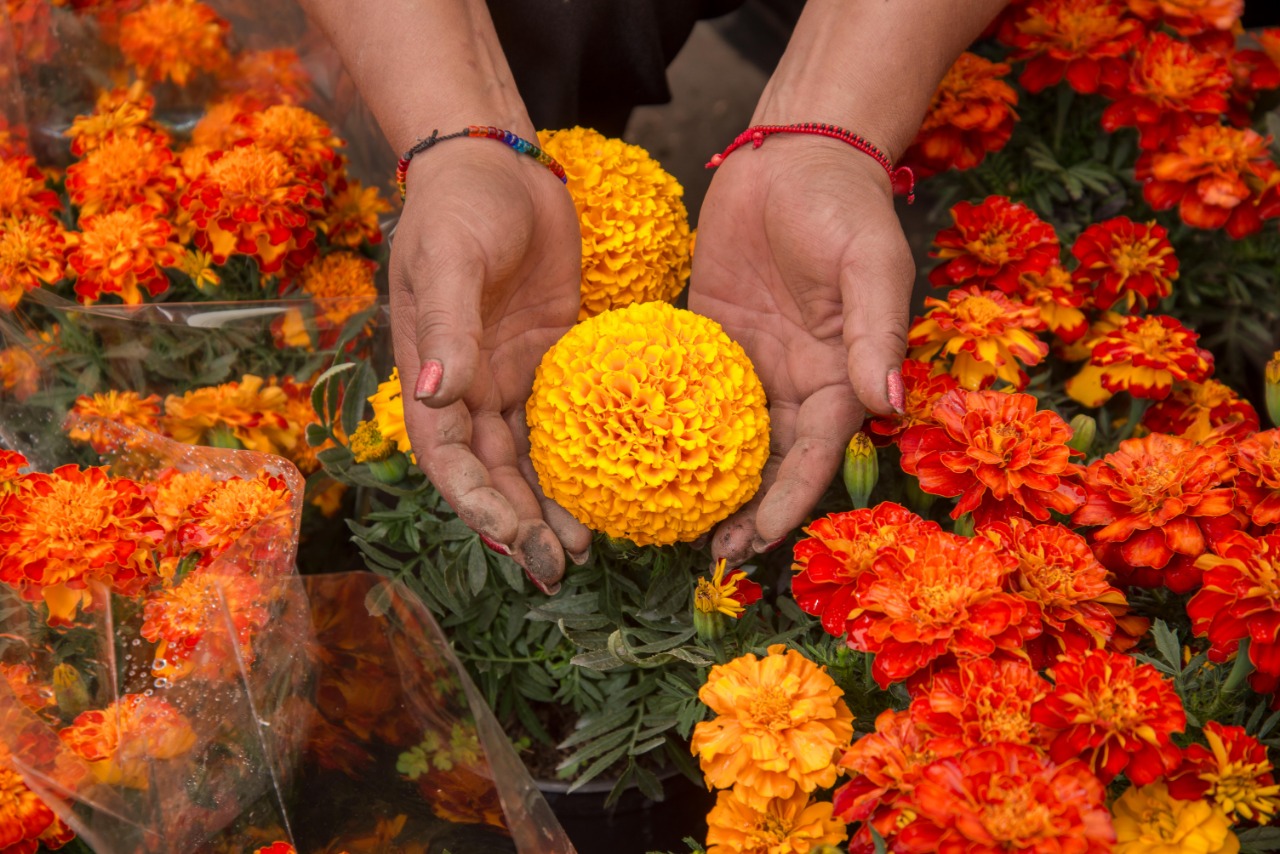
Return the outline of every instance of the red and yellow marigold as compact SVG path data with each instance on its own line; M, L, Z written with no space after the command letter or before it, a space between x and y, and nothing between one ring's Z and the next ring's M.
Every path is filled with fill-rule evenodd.
M67 263L76 276L75 292L82 303L90 304L100 301L107 295L117 295L127 305L143 303L143 291L154 298L168 289L169 281L161 268L175 265L182 251L168 222L151 209L143 207L128 207L96 216L83 215L79 222L81 229L77 246L67 258Z
M140 635L147 640L158 644L153 674L166 678L180 678L199 666L213 666L215 674L228 667L233 671L241 664L248 666L255 662L254 637L268 622L270 615L264 606L265 594L263 583L253 575L213 575L201 569L188 574L175 585L156 590L145 601ZM201 661L192 661L198 651Z
M1198 335L1169 315L1150 315L1125 317L1116 328L1086 340L1091 349L1088 364L1065 384L1068 395L1089 407L1101 406L1119 391L1139 398L1161 400L1169 396L1175 382L1203 382L1213 373L1214 361L1210 352L1197 346Z
M1017 105L1017 94L1004 79L1010 70L1010 65L994 62L967 51L959 56L940 83L914 141L901 159L913 169L917 177L925 177L951 169L965 170L976 167L988 154L1002 149L1010 138L1017 116L1013 108Z
M228 46L229 23L215 13L213 9L198 0L152 0L122 18L119 26L118 47L139 78L159 83L171 81L178 86L185 86L198 72L215 73L224 69L231 62Z
M1025 661L1013 659L979 658L960 662L956 667L937 671L913 698L909 712L918 731L927 734L930 748L942 756L955 754L972 747L1000 743L1036 745L1038 737L1030 716L1032 706L1047 694L1052 686Z
M53 217L62 208L58 194L47 188L45 175L37 165L33 157L23 154L12 154L0 157L0 217L21 219L28 216Z
M194 389L181 396L171 395L165 399L164 430L176 440L188 444L223 444L220 434L227 433L249 450L287 455L300 440L296 428L287 417L288 395L278 382L247 374L238 381Z
M1143 786L1133 785L1119 797L1113 806L1113 825L1116 835L1114 854L1140 854L1192 852L1199 854L1238 854L1240 844L1225 813L1215 805L1203 800L1180 800L1171 796L1163 782Z
M25 294L45 285L53 285L63 278L66 272L65 257L69 249L75 245L75 237L64 230L60 222L47 216L28 215L21 218L12 218L0 221L0 310L13 311Z
M934 363L911 359L905 359L901 369L905 391L903 414L892 413L884 416L877 415L869 419L867 428L875 444L884 444L886 440L893 439L912 426L930 421L932 408L937 399L947 392L958 387L956 379L947 371L935 371Z
M189 752L196 745L197 737L189 721L177 708L161 697L128 693L105 709L82 712L70 725L58 733L65 746L88 763L93 774L100 782L144 790L149 788L151 763L177 758Z
M331 346L349 319L371 307L377 301L378 293L375 279L378 263L354 252L335 251L313 260L303 267L296 280L297 289L313 299L320 342L312 342L308 330L302 329L305 340L292 342L294 346ZM290 310L299 314L299 323L301 319L300 310Z
M41 365L28 347L17 345L0 350L0 392L11 394L20 402L24 401L38 390L41 377Z
M65 135L72 139L71 151L79 159L114 135L126 136L143 127L158 130L152 123L155 100L142 81L135 81L132 85L104 91L99 94L93 112L75 117Z
M288 48L240 51L235 57L232 69L218 80L224 89L268 104L298 104L310 100L313 93L311 77L304 67L296 50Z
M952 207L950 213L955 225L938 232L931 255L942 262L929 273L929 280L935 287L976 287L997 289L1009 295L1020 292L1019 277L1026 272L1044 273L1059 258L1059 242L1053 227L1039 218L1029 207L1003 196L990 196L979 203L961 202Z
M343 165L343 159L339 151L345 144L322 118L303 107L287 104L280 104L257 111L243 112L236 118L229 142L233 145L247 140L263 150L275 151L285 156L293 168L300 174L325 184L333 180Z
M1176 383L1168 397L1151 405L1143 415L1142 425L1150 431L1181 436L1197 443L1205 441L1216 429L1229 428L1233 435L1244 436L1258 430L1261 422L1251 403L1224 384L1212 378L1201 382Z
M136 392L112 390L78 397L72 407L71 413L79 418L67 429L70 440L88 443L99 453L103 453L113 444L108 428L104 427L104 422L158 433L160 421L160 398L153 394L144 397Z
M1069 515L1083 503L1084 494L1077 481L1080 467L1071 462L1071 429L1055 411L1037 409L1037 399L1031 395L955 389L939 398L932 410L932 423L913 427L900 437L903 470L918 477L921 489L932 494L960 498L951 514L954 519L970 512L979 525L1025 515L1043 522L1050 518L1050 511Z
M65 184L69 198L79 208L81 217L92 216L134 206L144 206L156 212L166 212L171 208L178 184L179 169L167 135L147 127L139 127L128 131L110 133L80 160L67 167Z
M1236 29L1245 7L1245 0L1126 0L1130 9L1144 20L1157 24L1165 24L1184 37L1216 30L1229 31Z
M1088 226L1076 240L1071 251L1079 263L1073 276L1078 286L1093 289L1092 303L1105 311L1120 302L1126 310L1147 309L1171 293L1172 283L1178 278L1178 262L1164 228L1152 222L1138 223L1121 216Z
M1038 365L1047 355L1050 348L1033 333L1045 327L1037 307L1010 299L998 290L984 290L974 287L952 289L944 300L929 297L924 303L930 309L923 318L917 318L908 332L909 358L928 362L939 354L955 356L949 370L963 389L975 391L998 379L1020 389L1030 380L1021 367Z
M712 669L698 695L717 717L696 725L690 749L697 756L709 787L733 789L741 802L763 812L774 798L788 798L834 784L836 776L835 758L847 747L852 736L852 717L831 677L798 652L779 644L770 647L764 659L750 653Z
M23 779L9 764L7 750L0 744L0 851L4 854L34 854L39 850L58 850L76 836L34 791L29 788Z
M1214 553L1202 555L1196 565L1204 572L1202 588L1188 601L1187 610L1195 635L1209 639L1208 657L1211 661L1224 662L1236 654L1243 639L1250 638L1248 657L1256 669L1250 675L1250 685L1260 694L1274 693L1280 685L1280 532L1254 538L1242 532L1234 532L1215 544Z
M1280 429L1273 429L1255 434L1237 444L1235 457L1239 470L1236 486L1241 509L1249 514L1251 522L1260 528L1280 524Z
M156 519L163 529L167 540L172 540L181 526L190 520L190 507L202 496L214 488L218 482L210 475L198 470L185 472L170 468L159 473L144 486L144 492L151 501ZM167 550L174 551L177 546L170 545Z
M1083 308L1092 303L1092 293L1087 284L1076 282L1068 271L1056 262L1043 273L1027 272L1020 277L1023 301L1037 308L1046 328L1064 343L1071 344L1083 338L1089 330L1088 320Z
M234 477L220 482L199 497L189 508L188 520L178 532L178 540L184 551L201 551L201 563L206 565L259 525L284 522L292 510L292 494L283 478L263 471L250 480Z
M789 798L774 798L761 810L732 791L719 791L716 803L707 816L708 829L706 854L806 854L843 843L847 837L844 823L832 817L832 805L828 802L815 801L809 794L799 791Z
M382 242L383 235L379 223L380 216L391 211L391 205L385 200L376 187L365 187L356 179L339 179L335 184L327 201L325 218L319 226L326 236L330 245L355 249L365 244L376 245Z
M1063 658L1048 670L1055 688L1032 709L1032 721L1043 728L1050 758L1059 763L1081 758L1105 784L1122 771L1136 785L1146 785L1175 770L1182 756L1170 736L1183 731L1187 719L1174 686L1149 664L1141 664L1130 655L1093 649L1077 657Z
M898 819L910 820L912 795L924 769L936 760L950 754L939 755L928 734L917 728L910 712L885 709L875 719L875 732L858 737L840 758L838 764L851 779L833 792L834 813L845 822L870 821L879 827L882 822L897 823ZM936 746L945 748L949 742L940 739Z
M746 606L753 604L761 598L762 590L759 584L747 578L745 571L738 569L730 571L726 574L726 560L721 557L713 571L712 578L698 577L694 595L694 611L706 614L718 613L736 619L742 616Z
M1266 746L1248 734L1243 727L1225 725L1215 721L1207 721L1203 729L1206 745L1196 743L1185 747L1183 762L1176 775L1167 782L1170 794L1179 799L1194 800L1204 798L1217 805L1234 822L1252 821L1261 824L1270 823L1280 806L1280 786L1276 782Z
M1064 80L1076 91L1085 94L1114 91L1121 85L1128 70L1126 56L1146 34L1141 22L1130 15L1123 2L1116 0L1030 0L1019 7L1019 16L1008 18L1000 34L1000 39L1014 48L1012 59L1027 61L1018 81L1031 93L1037 93Z

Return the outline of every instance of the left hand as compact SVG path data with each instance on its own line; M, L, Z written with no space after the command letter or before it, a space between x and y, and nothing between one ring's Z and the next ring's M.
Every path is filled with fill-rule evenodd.
M771 452L757 497L719 526L712 541L714 557L736 567L771 547L802 523L833 480L847 445L868 411L887 414L892 410L887 385L890 372L900 370L905 351L915 264L895 210L889 178L875 160L833 139L775 135L757 150L745 145L721 164L702 205L689 299L689 309L718 321L751 357L768 397L771 423Z

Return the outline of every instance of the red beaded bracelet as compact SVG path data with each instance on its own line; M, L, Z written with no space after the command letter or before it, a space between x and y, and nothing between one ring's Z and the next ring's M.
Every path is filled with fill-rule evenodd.
M752 148L759 148L767 136L782 133L818 135L836 139L875 159L889 175L894 192L906 193L909 203L914 203L914 175L909 167L894 167L889 156L864 137L834 125L822 123L797 123L786 125L762 125L750 127L737 136L731 144L721 153L715 154L707 164L707 168L717 167L733 152L748 142L752 142Z
M567 184L567 176L562 166L553 158L535 144L526 140L511 132L490 126L469 126L464 129L450 134L440 135L438 130L433 130L431 136L418 140L398 161L396 172L396 182L402 201L405 197L407 190L407 172L411 159L418 154L445 140L463 137L482 137L496 140L508 146L517 152L532 157L547 168L563 183Z

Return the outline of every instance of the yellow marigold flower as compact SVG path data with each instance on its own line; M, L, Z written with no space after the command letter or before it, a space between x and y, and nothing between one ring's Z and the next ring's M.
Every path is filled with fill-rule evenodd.
M230 61L227 39L230 25L206 5L196 0L153 0L121 19L118 42L121 52L140 78L156 82L172 81L179 86L185 86L197 72L216 72L226 67Z
M356 249L366 242L375 245L382 242L382 234L379 224L379 215L391 211L391 206L379 193L376 187L364 187L357 180L342 180L335 186L327 207L328 212L321 226L331 245Z
M754 809L766 812L772 799L793 797L833 785L836 777L836 757L851 743L853 717L842 699L843 693L825 672L798 652L779 644L771 646L763 660L751 653L712 669L698 696L717 716L716 720L697 724L690 744L710 787L732 789L740 801Z
M613 310L579 323L546 353L537 371L525 414L530 428L531 459L544 493L588 527L642 545L694 540L747 502L760 486L761 470L768 455L768 415L763 389L745 352L712 320L654 301Z
M182 396L170 395L165 399L164 430L176 440L188 444L209 444L217 430L228 431L249 450L286 455L300 440L297 429L285 415L289 402L285 390L274 381L247 374L240 381L190 390Z
M70 440L88 443L101 454L111 443L103 422L112 422L128 427L136 428L159 433L160 399L154 394L143 397L135 391L112 391L78 397L70 412L80 417L80 421L67 432Z
M66 188L71 201L80 208L80 216L90 216L134 205L143 205L158 211L168 211L177 186L178 169L166 135L145 127L126 132L112 134L101 142L81 160L70 165L66 171Z
M694 599L694 607L696 611L707 614L717 612L736 619L742 615L746 606L757 601L761 595L760 585L746 578L746 573L741 570L735 570L726 575L726 560L722 557L718 562L711 579L698 578Z
M1140 787L1130 787L1113 805L1113 822L1116 833L1115 854L1236 854L1241 846L1221 808L1202 800L1179 800L1171 797L1164 783L1154 783Z
M74 235L67 233L58 221L40 216L29 215L20 219L7 219L0 223L0 309L12 311L25 294L43 285L54 285L65 275L65 254L75 241Z
M539 133L540 145L564 167L579 216L582 239L582 297L579 320L637 302L672 299L683 290L691 269L690 231L681 185L643 149L579 126L572 129Z
M133 206L94 216L82 215L79 224L82 230L78 235L79 245L66 259L77 278L75 291L80 302L91 304L109 294L117 294L126 305L143 303L142 289L154 298L168 289L169 281L161 268L175 265L184 249L176 242L170 225L149 208Z
M839 845L847 840L845 823L833 817L831 803L814 801L807 793L799 792L789 798L772 799L764 809L758 809L745 802L732 791L720 791L716 803L708 815L707 854L808 854L825 845Z
M409 455L412 449L405 425L401 383L398 376L398 369L394 368L388 380L379 384L377 392L367 399L372 407L377 428L382 437L388 441L394 442L398 450Z
M93 113L76 116L64 135L72 139L71 153L80 158L114 134L126 135L138 128L147 127L156 130L151 124L155 102L142 81L136 81L130 86L104 91L99 95Z
M11 394L20 402L24 401L38 390L41 373L40 365L30 350L22 346L14 346L0 350L0 392Z
M351 435L348 446L357 463L364 463L384 460L397 450L395 443L381 434L376 423L371 421L362 421Z
M1048 354L1048 346L1033 333L1045 327L1038 307L1011 299L999 290L972 287L951 289L946 300L927 298L925 304L931 310L913 323L909 333L910 358L928 362L939 353L955 356L950 371L964 389L974 391L981 389L995 379L1003 380L1017 389L1024 388L1029 379L1020 365L1035 366Z
M201 290L216 287L221 284L221 278L217 271L213 269L212 257L207 253L184 247L184 251L177 260L176 265L177 269L188 276L194 286Z

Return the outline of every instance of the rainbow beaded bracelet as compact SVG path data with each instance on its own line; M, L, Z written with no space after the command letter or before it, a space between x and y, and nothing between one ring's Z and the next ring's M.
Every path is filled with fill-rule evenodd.
M433 130L431 136L418 140L398 161L396 172L396 182L402 201L405 197L407 190L407 171L412 158L439 143L450 139L464 137L479 137L493 139L503 143L517 152L531 157L544 166L563 183L567 184L567 176L562 166L553 158L535 144L518 136L512 132L490 126L469 126L462 130L451 134L440 135L438 130Z

